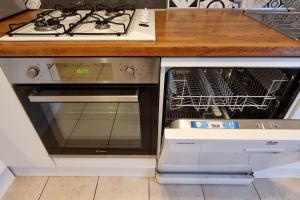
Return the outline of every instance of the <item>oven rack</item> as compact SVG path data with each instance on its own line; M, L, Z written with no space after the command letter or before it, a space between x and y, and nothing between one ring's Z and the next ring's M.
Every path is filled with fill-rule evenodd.
M225 107L231 111L241 110L242 112L245 107L251 107L263 110L267 110L271 104L272 100L276 99L275 94L279 89L283 82L288 81L285 74L278 70L272 72L269 70L265 70L229 69L208 69L194 68L192 69L171 69L169 73L168 102L170 110L174 110L187 107L193 107L196 111L212 109L218 109L218 107Z

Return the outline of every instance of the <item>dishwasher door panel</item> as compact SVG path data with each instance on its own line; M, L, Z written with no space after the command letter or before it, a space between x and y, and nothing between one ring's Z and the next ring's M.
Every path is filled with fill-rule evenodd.
M200 153L200 165L202 169L206 169L207 170L203 172L232 172L238 173L247 172L251 172L251 168L248 164L249 156L245 153L227 153L229 152L222 153L214 152L212 153Z
M158 164L158 170L161 172L165 172L190 171L192 172L199 171L200 157L200 145L199 141L185 140L164 140L163 150L160 157Z
M251 171L248 165L248 154L244 152L245 147L248 143L248 141L234 140L219 140L215 139L215 140L210 139L210 140L201 140L200 161L200 165L218 172L225 171L223 172L233 171L237 172L242 171Z
M179 141L183 143L187 141L190 142L190 141L197 142L197 140L205 140L224 141L240 140L246 142L250 140L255 141L286 141L285 145L291 145L290 140L294 146L294 144L300 142L300 128L300 123L295 120L294 122L299 128L297 129L288 129L288 127L284 129L208 129L189 128L185 129L176 129L168 128L164 129L164 140L174 140ZM268 144L271 145L271 143Z
M164 131L163 145L158 164L158 172L225 172L248 173L254 170L263 169L296 162L299 156L300 144L300 134L299 129L197 129L193 128L177 129L166 128Z
M283 165L292 163L297 162L300 155L300 153L297 151L290 151L292 152L286 151L288 152L276 153L250 153L249 156L249 164L252 168L255 171L270 168Z

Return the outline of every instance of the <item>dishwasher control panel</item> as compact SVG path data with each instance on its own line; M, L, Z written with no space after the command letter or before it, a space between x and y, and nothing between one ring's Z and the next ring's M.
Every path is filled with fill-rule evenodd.
M184 128L201 129L282 129L280 130L289 129L300 129L300 123L296 120L263 120L259 119L255 120L256 119L242 120L211 120L191 119L178 119L180 120L176 120L171 123L171 128L180 129Z
M220 129L238 129L239 127L239 122L237 121L191 121L191 128L197 128Z

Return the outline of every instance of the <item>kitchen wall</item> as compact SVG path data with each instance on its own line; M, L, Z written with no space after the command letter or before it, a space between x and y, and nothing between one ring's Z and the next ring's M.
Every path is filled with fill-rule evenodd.
M241 8L245 9L250 8L272 8L283 7L282 0L28 0L28 4L30 8L34 8L38 7L45 8L54 8L56 4L63 5L67 7L76 6L86 4L97 5L95 4L117 5L132 4L136 5L136 8L145 8L143 7L152 8L167 8L165 7L172 8Z
M180 0L166 0L168 1L167 6L170 8L177 8L175 7L183 8L181 7L188 8L238 8L246 9L249 8L273 8L282 7L282 0L184 0L186 1Z

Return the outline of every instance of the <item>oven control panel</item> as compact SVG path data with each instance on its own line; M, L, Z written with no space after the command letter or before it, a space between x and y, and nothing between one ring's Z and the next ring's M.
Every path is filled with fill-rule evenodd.
M133 79L135 78L136 73L137 69L136 71L135 67L125 67L125 72L128 77L128 78Z
M139 83L144 84L159 83L160 59L158 58L123 58L120 57L116 58L35 58L18 58L2 60L0 62L2 68L11 83L19 84L24 83L36 84L41 83L85 83L122 84L137 84Z

